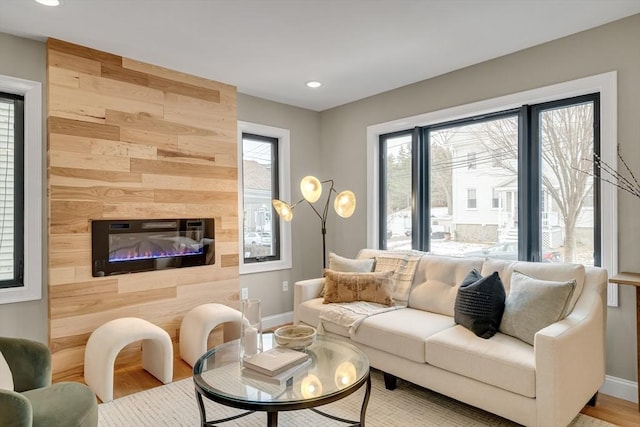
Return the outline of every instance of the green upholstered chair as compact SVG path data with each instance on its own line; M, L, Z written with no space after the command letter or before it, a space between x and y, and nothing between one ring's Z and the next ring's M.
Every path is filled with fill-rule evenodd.
M13 377L14 391L0 389L0 426L23 427L42 426L55 427L98 426L98 410L96 397L86 385L78 382L64 382L51 384L51 355L48 347L41 343L32 340L0 337L0 351L4 357Z

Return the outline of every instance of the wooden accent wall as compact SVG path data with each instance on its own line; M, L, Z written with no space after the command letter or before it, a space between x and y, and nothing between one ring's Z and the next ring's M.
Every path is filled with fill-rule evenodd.
M48 280L50 332L54 377L82 374L86 340L95 328L112 319L131 316L141 317L163 328L176 340L183 314L197 305L216 301L238 309L238 291L237 108L236 87L54 39L47 41L48 79ZM215 217L215 265L121 275L102 278L92 278L90 220L106 218L116 219Z

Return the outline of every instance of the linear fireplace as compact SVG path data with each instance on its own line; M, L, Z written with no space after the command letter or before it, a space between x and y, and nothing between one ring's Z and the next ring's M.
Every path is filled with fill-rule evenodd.
M215 263L214 219L159 219L137 220L95 220L91 221L92 237L92 267L94 277L99 277L127 273L205 265Z

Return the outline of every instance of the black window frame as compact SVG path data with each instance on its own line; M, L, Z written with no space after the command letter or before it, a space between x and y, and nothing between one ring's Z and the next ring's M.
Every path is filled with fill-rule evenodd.
M384 153L384 141L391 136L413 133L412 180L413 185L412 194L412 250L430 251L429 229L430 221L424 219L430 218L429 173L430 158L429 151L429 135L431 131L474 123L481 121L517 115L518 119L518 252L520 261L541 261L542 240L541 233L542 220L540 216L541 174L540 142L537 118L540 113L546 110L589 102L593 102L593 153L594 159L600 156L601 151L600 118L600 93L596 92L578 96L564 98L532 105L525 104L520 107L418 127L411 130L404 130L378 136L380 153ZM602 240L601 235L602 223L600 179L595 161L593 178L594 204L594 253L593 260L595 266L602 266ZM379 247L386 250L386 225L382 218L387 218L382 203L379 210ZM379 165L380 186L379 191L379 201L386 200L384 162L381 158Z
M0 288L7 288L24 287L24 226L25 221L24 214L24 128L24 97L20 95L0 92L0 98L6 101L13 103L14 109L14 204L13 208L14 224L13 233L14 240L13 251L14 255L13 266L13 278L8 280L0 280Z
M271 199L280 199L280 185L279 146L280 140L276 137L261 135L249 132L242 132L241 140L244 141L245 137L272 145L271 154L271 181L272 195ZM281 230L279 217L276 212L271 203L269 205L271 220L271 237L274 250L274 255L245 257L244 244L244 225L241 231L242 239L242 252L245 264L259 263L264 262L277 261L281 261ZM244 216L244 208L242 213ZM242 160L244 163L244 156Z

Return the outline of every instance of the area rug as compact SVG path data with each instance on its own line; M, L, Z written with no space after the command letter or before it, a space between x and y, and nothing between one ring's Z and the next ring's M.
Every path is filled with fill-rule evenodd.
M382 374L378 371L372 371L372 391L366 415L366 425L371 427L442 426L518 426L513 422L404 381L399 380L397 389L390 391L385 389ZM199 413L196 402L193 380L190 378L127 396L99 405L99 427L187 426L194 427L200 425ZM309 410L281 412L278 417L279 425L289 427L306 426L310 427L339 426L344 424L328 419ZM340 417L357 420L364 393L364 388L343 399L324 406L321 410ZM230 427L250 427L266 425L266 413L257 412L245 417L221 424ZM235 415L242 411L205 400L208 419L219 419ZM609 427L613 425L580 413L571 423L571 427Z

